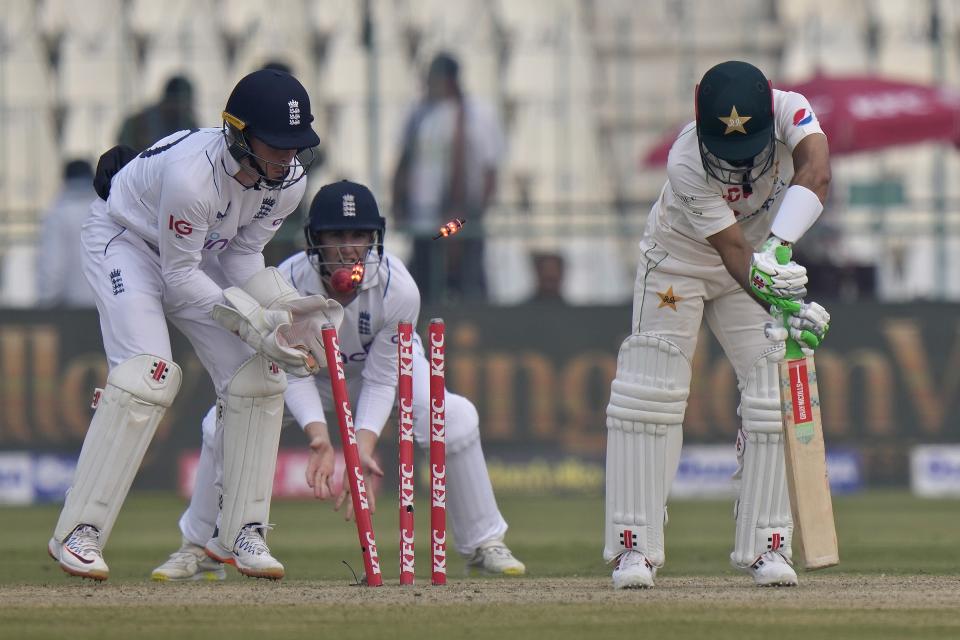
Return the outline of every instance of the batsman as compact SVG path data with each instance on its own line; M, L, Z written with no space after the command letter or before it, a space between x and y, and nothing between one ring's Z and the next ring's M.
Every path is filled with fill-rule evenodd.
M791 549L793 526L785 467L778 366L787 336L803 341L807 350L817 346L828 329L829 315L817 302L805 302L807 269L793 261L779 262L776 249L796 243L821 215L831 178L828 142L806 97L773 89L761 70L743 61L726 61L709 69L695 89L695 119L680 132L668 156L667 180L650 213L640 245L641 257L636 278L631 333L621 346L607 414L605 560L613 563L613 588L653 588L657 571L665 562L664 529L667 519L666 503L680 459L682 426L691 380L691 365L702 320L706 321L735 370L740 394L734 539L730 562L762 586L797 585ZM785 321L780 309L787 301L792 312Z

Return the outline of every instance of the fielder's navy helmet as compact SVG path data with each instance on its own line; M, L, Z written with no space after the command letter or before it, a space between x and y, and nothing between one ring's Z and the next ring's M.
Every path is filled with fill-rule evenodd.
M376 200L371 191L364 185L346 180L342 180L322 187L312 199L306 231L343 230L353 229L378 231L382 240L385 229L385 219L380 214Z
M369 285L376 272L380 262L383 254L383 240L385 233L385 218L381 216L375 197L367 186L346 180L342 180L322 187L313 198L304 230L307 246L306 250L311 262L323 277L329 277L337 265L342 265L344 261L325 261L322 249L338 249L335 245L321 244L319 234L325 231L343 231L350 230L373 231L373 239L363 263L370 277L364 279L364 285Z
M726 183L733 184L749 183L757 179L773 165L775 134L772 89L768 80L759 69L748 63L740 61L727 61L713 67L705 73L695 92L696 114L696 126L702 161L708 174Z

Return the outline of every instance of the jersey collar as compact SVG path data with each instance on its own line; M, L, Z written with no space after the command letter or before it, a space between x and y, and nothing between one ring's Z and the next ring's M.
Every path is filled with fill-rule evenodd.
M245 170L229 151L225 141L221 158L222 166L227 176L238 183L244 190L259 189L260 181L249 187L243 185L236 177L238 173Z

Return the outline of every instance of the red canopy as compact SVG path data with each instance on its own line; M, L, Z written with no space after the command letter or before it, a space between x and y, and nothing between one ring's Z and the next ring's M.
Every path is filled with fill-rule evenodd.
M779 89L801 93L809 100L829 140L831 153L837 155L930 141L939 141L960 144L960 93L940 87L922 85L870 76L830 76L818 75L802 83L774 85ZM647 153L643 161L645 167L666 164L667 156L679 130L674 129Z

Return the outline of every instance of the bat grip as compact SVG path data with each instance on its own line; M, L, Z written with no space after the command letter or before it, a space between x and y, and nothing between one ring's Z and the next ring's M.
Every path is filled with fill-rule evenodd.
M776 305L781 309L783 318L784 324L788 331L786 342L786 358L789 360L801 359L805 357L798 341L791 337L789 320L791 315L798 310L799 304L794 301L783 301L783 304ZM774 252L776 259L779 264L786 264L792 259L792 246L783 244L777 247Z

